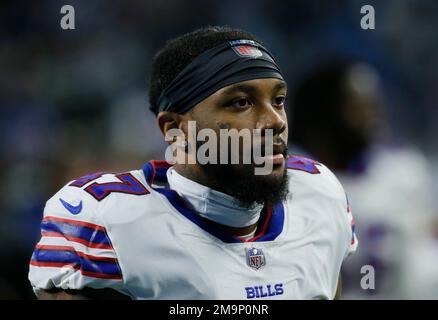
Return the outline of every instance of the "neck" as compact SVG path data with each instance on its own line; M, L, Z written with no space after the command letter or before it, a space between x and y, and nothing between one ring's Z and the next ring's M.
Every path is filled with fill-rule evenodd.
M169 169L168 178L170 187L179 193L182 197L191 207L195 211L200 215L207 219L220 230L234 236L244 236L251 233L256 229L259 216L262 209L261 206L256 206L252 209L240 207L236 205L237 201L229 195L221 192L222 188L218 187L216 182L206 177L202 170L196 165L176 165ZM177 175L172 177L172 170L176 171ZM202 196L206 194L210 196Z
M201 169L199 165L195 164L184 164L186 165L179 164L175 164L172 168L179 174L184 177L206 187L222 192L226 193L222 187L212 178L207 176L203 170Z
M177 163L172 166L173 169L181 175L191 180L204 185L207 186L209 185L205 184L207 180L205 176L199 166L195 164L194 165L184 164L179 164Z

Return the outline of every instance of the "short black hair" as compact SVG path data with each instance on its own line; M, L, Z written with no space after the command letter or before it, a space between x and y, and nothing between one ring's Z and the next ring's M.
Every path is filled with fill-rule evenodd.
M167 41L164 47L158 51L153 60L152 69L149 85L149 96L150 110L156 115L158 114L157 103L162 92L181 71L195 58L204 52L219 45L228 41L243 39L253 40L261 44L260 40L251 33L238 29L222 26L207 26Z

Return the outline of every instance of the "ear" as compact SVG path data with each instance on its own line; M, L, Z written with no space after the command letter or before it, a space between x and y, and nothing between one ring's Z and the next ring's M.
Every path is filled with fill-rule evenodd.
M157 122L160 129L164 136L166 136L167 132L172 129L177 129L181 130L184 135L188 135L188 121L193 119L192 115L191 110L185 114L180 114L172 112L165 111L161 112L157 115Z
M181 118L179 114L173 112L163 111L157 115L157 123L163 135L166 136L167 132L171 129L178 129L181 123Z

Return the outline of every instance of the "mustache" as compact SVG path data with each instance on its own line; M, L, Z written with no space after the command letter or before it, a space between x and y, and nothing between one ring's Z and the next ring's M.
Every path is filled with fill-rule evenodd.
M272 153L267 154L267 148L265 143L261 144L260 143L260 147L256 146L256 148L251 148L251 152L253 152L253 153L259 149L260 149L260 153L262 157L268 155L278 154L282 154L285 158L287 158L289 150L286 142L282 141L278 141L280 142L274 142L272 146Z
M262 157L278 154L282 154L286 159L289 154L289 150L286 141L280 138L276 138L272 143L266 143L265 141L261 141L258 143L253 144L254 142L251 143L251 145L246 145L246 146L239 141L238 153L242 152L238 158L248 156L251 158L255 155ZM195 152L202 146L208 142L206 141L196 141L196 147ZM229 158L232 156L232 149L231 145L226 145L225 148L228 148L230 152L227 153ZM219 143L217 151L219 157L222 147ZM267 149L269 144L269 150Z

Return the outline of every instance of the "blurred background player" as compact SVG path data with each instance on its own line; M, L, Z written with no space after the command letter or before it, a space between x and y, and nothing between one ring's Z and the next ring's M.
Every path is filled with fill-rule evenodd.
M351 60L334 59L321 64L308 74L297 86L290 109L290 139L292 143L291 152L306 155L324 163L336 173L348 194L349 201L355 213L356 231L361 241L361 249L343 266L344 285L343 298L373 298L377 299L438 298L438 286L433 277L438 269L436 249L433 239L433 211L431 199L431 180L427 161L420 151L409 146L393 144L385 120L385 99L382 81L374 67L367 63ZM365 290L361 289L361 268L365 265L372 265L375 271L375 290ZM417 266L418 258L429 267Z

